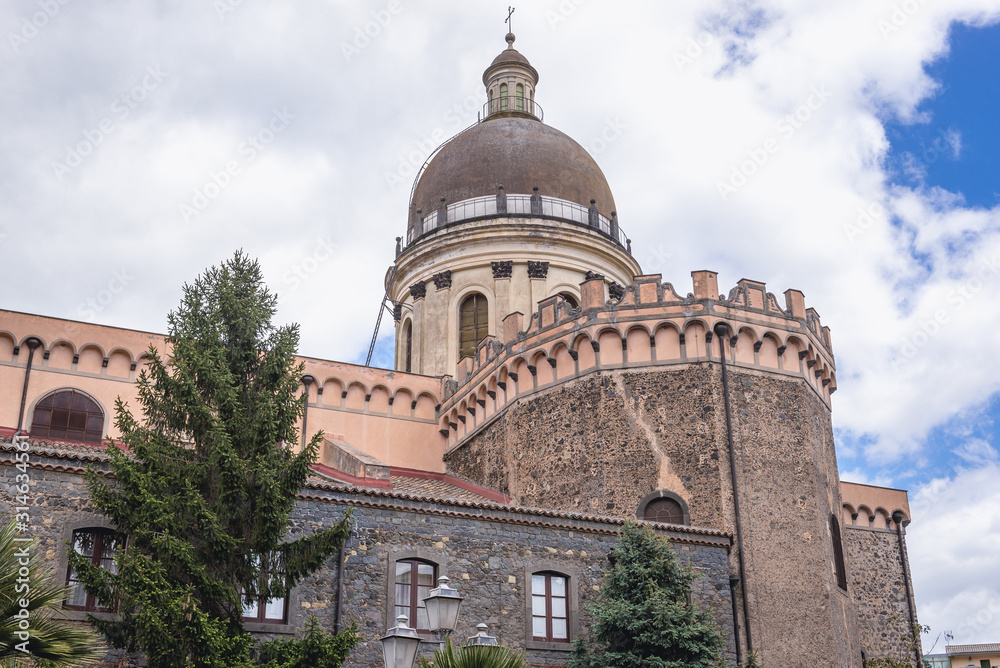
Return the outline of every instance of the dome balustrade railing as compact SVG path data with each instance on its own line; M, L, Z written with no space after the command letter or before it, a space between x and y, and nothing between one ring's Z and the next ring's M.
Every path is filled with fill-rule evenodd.
M484 104L480 118L484 120L496 114L507 113L523 113L532 116L540 121L544 119L544 113L542 107L532 99L525 97L521 97L508 95L492 99Z
M472 220L488 218L543 218L573 223L599 232L613 241L631 254L631 242L618 223L617 216L613 213L610 219L598 212L594 206L588 207L559 198L536 195L507 194L498 196L486 196L469 199L443 206L444 216L442 221L442 208L423 216L408 232L406 240L407 247L424 235L443 227Z

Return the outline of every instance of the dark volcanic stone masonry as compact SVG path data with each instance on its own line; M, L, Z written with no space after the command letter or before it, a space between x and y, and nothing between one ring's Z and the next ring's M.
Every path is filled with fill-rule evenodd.
M902 638L909 633L909 614L897 535L893 532L884 529L853 526L847 526L844 532L844 548L851 565L849 570L850 584L858 615L861 641L870 657L898 655Z
M522 505L635 517L645 496L656 490L666 490L680 496L688 506L692 525L736 532L721 367L717 362L685 365L596 372L514 402L498 417L445 457L451 473L506 492ZM837 587L828 519L842 508L829 408L800 377L734 367L730 371L730 391L754 646L762 644L779 656L798 656L805 665L859 665L861 648L850 640L858 637L849 593ZM731 562L732 573L739 572L735 550ZM795 611L796 623L787 623L788 611Z
M315 482L305 491L294 513L291 538L334 524L351 507L354 527L344 552L341 624L356 623L366 641L356 649L346 665L355 668L381 666L379 639L393 622L390 574L397 559L417 558L432 561L465 597L455 637L473 636L477 623L485 621L504 644L526 650L531 666L565 666L569 646L531 643L525 591L533 571L556 571L570 577L570 628L575 637L590 625L587 607L594 599L609 550L614 546L620 522L614 519L548 511L533 511L494 504L436 500ZM54 452L47 443L33 443L31 474L31 525L46 558L64 577L66 570L65 552L72 529L106 525L90 504L81 469L89 464L101 466L99 451ZM729 586L730 536L712 531L679 528L665 531L683 561L698 573L694 597L698 605L710 606L732 649L732 615ZM336 557L290 593L288 625L254 625L250 629L272 638L300 630L310 615L316 615L327 629L338 623L338 561ZM6 493L1 506L9 514L14 475L8 438L0 447L0 486ZM67 611L68 617L80 619L84 614Z

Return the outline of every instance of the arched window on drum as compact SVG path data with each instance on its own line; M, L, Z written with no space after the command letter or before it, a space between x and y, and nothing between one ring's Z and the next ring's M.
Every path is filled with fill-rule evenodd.
M488 315L488 303L485 295L474 293L464 299L459 310L459 338L460 342L459 359L474 355L479 342L488 335L489 320Z

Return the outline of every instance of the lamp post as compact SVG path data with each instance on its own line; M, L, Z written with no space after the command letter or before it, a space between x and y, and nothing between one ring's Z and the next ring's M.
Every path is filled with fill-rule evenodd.
M446 638L456 629L459 612L463 598L456 589L449 586L449 578L443 576L438 578L438 586L430 591L428 596L423 599L428 618L429 630ZM386 637L381 638L385 668L412 668L421 642L435 643L435 641L421 641L416 630L407 626L408 619L406 615L400 615L397 619L397 625L387 631ZM488 626L481 622L477 627L477 634L467 639L466 646L490 646L499 644L496 638L488 634Z
M400 615L397 619L397 626L388 630L386 636L381 639L383 650L383 656L386 668L412 668L419 647L420 641L416 630L407 626L408 619L406 615Z

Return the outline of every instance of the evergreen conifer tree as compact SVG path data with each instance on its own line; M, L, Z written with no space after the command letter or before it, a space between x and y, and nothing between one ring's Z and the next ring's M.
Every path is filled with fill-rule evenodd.
M706 668L720 663L723 639L711 615L689 603L689 595L695 575L681 565L672 547L649 528L629 521L623 528L620 540L609 556L610 565L597 602L590 609L594 618L591 628L592 648L578 640L569 668Z
M243 600L282 598L291 586L316 570L337 550L349 534L348 519L310 536L286 542L290 514L321 444L321 434L314 435L300 452L293 451L305 400L298 393L303 367L295 362L299 326L273 326L277 298L265 288L258 263L238 251L231 260L211 269L183 289L182 305L168 317L167 351L148 350L149 362L137 381L140 418L119 398L115 408L122 444L107 446L113 481L90 470L88 483L93 503L128 540L127 550L118 558L114 574L71 553L71 564L86 589L107 604L117 600L119 619L90 619L115 647L144 652L150 668L228 668L251 665L253 641L243 624ZM357 639L353 628L343 639L339 660L330 658L323 666L338 666Z

